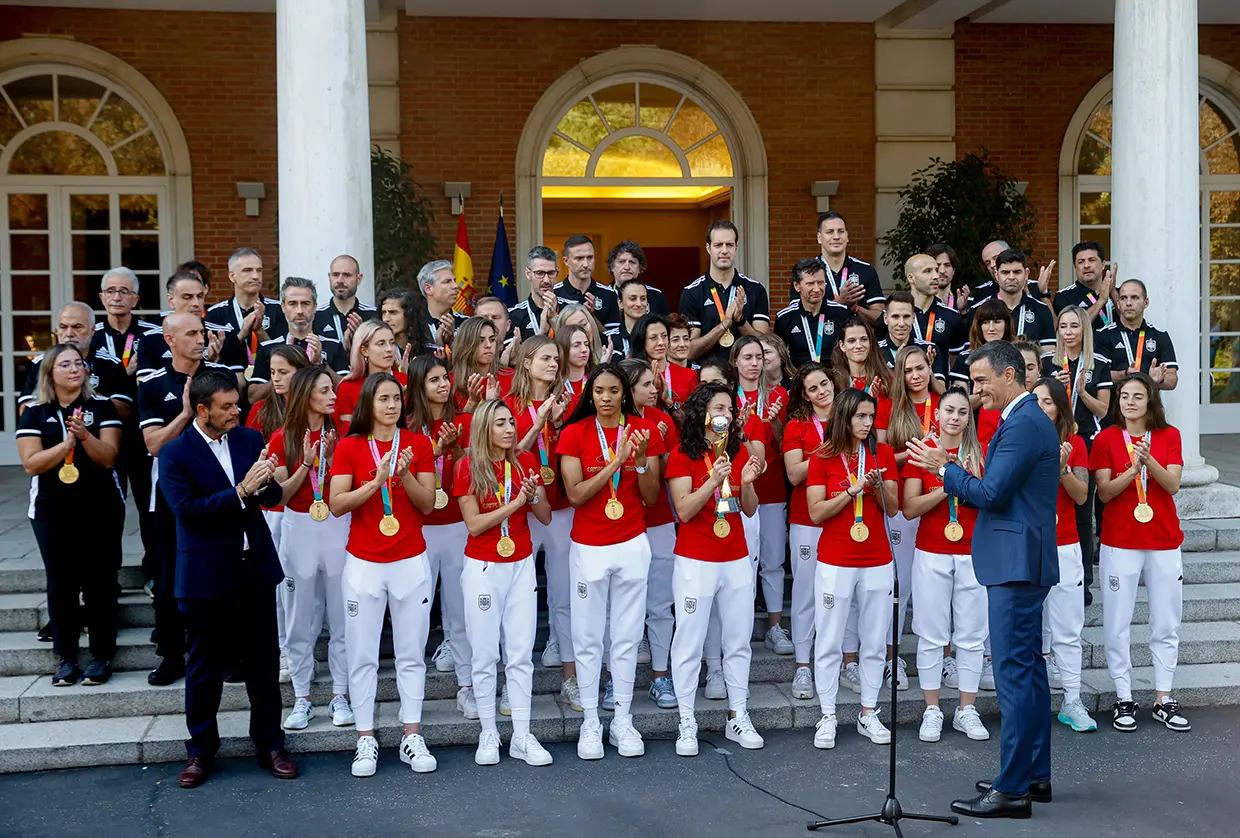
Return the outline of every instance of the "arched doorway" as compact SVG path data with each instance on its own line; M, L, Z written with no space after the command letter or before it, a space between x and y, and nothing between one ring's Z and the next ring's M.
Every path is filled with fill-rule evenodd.
M596 239L596 279L608 281L604 255L620 239L637 239L648 252L647 282L663 287L674 307L680 289L704 270L704 231L712 219L729 218L741 229L741 270L761 281L767 280L766 159L757 125L744 101L721 77L701 63L675 53L648 47L624 47L590 58L550 87L530 114L518 150L518 256L537 243L557 248L569 233L584 232Z

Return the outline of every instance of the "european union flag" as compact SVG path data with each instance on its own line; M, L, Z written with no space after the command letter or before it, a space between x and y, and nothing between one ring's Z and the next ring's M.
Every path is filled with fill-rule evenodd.
M488 282L490 295L497 297L509 307L515 306L518 302L513 263L507 237L503 214L503 206L501 197L495 242L493 250Z

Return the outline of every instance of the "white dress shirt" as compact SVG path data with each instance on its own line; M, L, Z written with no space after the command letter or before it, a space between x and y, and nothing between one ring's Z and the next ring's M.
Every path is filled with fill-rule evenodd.
M219 463L228 478L231 485L236 486L238 482L234 474L227 439L229 435L225 434L217 440L210 437L202 428L196 420L193 425ZM248 551L250 547L248 536L243 535L243 550ZM238 494L238 501L244 508L244 503Z
M1030 395L1027 390L1019 394L1005 407L1001 413L1000 421L1005 421L1016 406L1025 398Z

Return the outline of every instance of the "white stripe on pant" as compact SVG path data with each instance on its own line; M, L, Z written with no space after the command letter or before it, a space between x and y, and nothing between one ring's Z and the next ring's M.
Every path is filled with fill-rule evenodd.
M537 619L537 602L534 560L531 556L516 562L486 562L467 557L461 576L465 628L472 651L471 669L475 696L483 729L493 729L495 725L497 673L502 641L505 658L505 676L513 720L528 721L530 716L533 669L532 658Z
M795 648L795 661L802 663L810 663L814 636L814 581L817 564L818 544L822 529L811 526L792 524L789 528L793 580L791 603L791 638Z
M939 690L941 685L944 648L950 640L954 650L959 673L959 690L963 693L977 693L982 672L984 640L988 633L988 601L986 589L976 580L971 554L933 554L917 548L914 553L911 576L911 587L917 603L912 619L912 629L918 640L916 661L920 685L923 690Z
M332 516L321 522L314 521L309 514L287 510L283 517L281 545L279 555L286 577L284 588L287 613L287 648L294 696L309 696L314 672L314 648L326 618L330 631L328 654L333 694L346 694L349 683L349 668L346 650L345 601L342 584L350 520L348 515L339 518Z
M823 715L835 715L842 655L842 641L852 602L856 600L859 625L859 655L862 705L870 709L876 706L882 680L887 644L890 640L892 581L892 564L863 568L841 567L818 562L814 587L816 622L815 657L815 682Z
M651 653L651 669L659 673L668 670L674 622L672 612L673 599L672 588L676 534L674 522L647 529L651 555L650 568L647 578L646 625Z
M549 624L558 642L561 660L566 663L573 662L575 658L572 640L571 617L570 563L569 556L574 509L553 510L551 525L544 525L531 515L529 521L534 555L537 555L540 545L544 550Z
M423 531L433 580L440 580L440 600L445 639L451 641L457 685L464 686L472 684L472 651L465 631L463 595L461 585L461 577L466 559L463 553L468 537L468 529L462 521L451 524L424 527Z
M888 519L891 535L891 543L894 559L899 576L900 594L898 618L900 629L900 638L903 637L908 608L912 595L911 575L917 530L920 519L907 520L902 512ZM842 648L845 653L856 653L858 648L857 630L858 618L855 604L847 620ZM886 533L876 533L881 537L886 537ZM886 634L890 643L890 631Z
M1043 653L1052 652L1061 675L1065 700L1079 697L1082 665L1082 633L1085 616L1084 593L1084 572L1080 542L1057 546L1060 582L1050 589L1044 607L1043 632Z
M721 619L717 604L713 609L704 644L704 656L709 671L720 667L722 658L721 643ZM759 549L761 521L757 514L749 516L742 513L741 516L755 592L758 574Z
M345 638L349 672L349 693L357 731L373 731L380 639L386 610L390 609L401 722L407 724L420 723L425 692L425 650L429 628L430 600L432 594L429 561L424 552L416 556L387 563L366 561L347 553L343 582L346 605Z
M1170 692L1178 659L1178 633L1182 617L1182 558L1180 550L1133 550L1111 547L1104 544L1100 551L1100 581L1107 662L1119 701L1131 701L1130 628L1139 580L1144 576L1148 596L1150 636L1149 645L1153 660L1155 692Z
M785 502L760 504L757 508L757 517L759 521L758 541L759 571L765 605L768 613L782 613L783 605L785 549L787 538Z
M597 710L604 649L604 634L610 634L609 665L614 687L616 716L628 715L631 710L636 668L637 646L641 640L647 594L647 580L651 559L650 543L644 533L623 543L601 546L583 545L573 541L570 551L571 580L573 593L571 604L573 641L582 706L586 710Z
M277 631L279 649L287 655L286 615L285 585L277 585L276 592ZM273 542L279 556L281 546L283 511L263 510L262 513L272 535ZM154 501L154 491L152 491L152 512Z
M693 715L700 666L707 629L711 622L712 605L718 605L721 622L721 662L730 709L738 714L746 712L754 612L754 574L752 561L745 559L722 562L703 561L676 555L673 588L676 619L671 654L673 680L681 716Z

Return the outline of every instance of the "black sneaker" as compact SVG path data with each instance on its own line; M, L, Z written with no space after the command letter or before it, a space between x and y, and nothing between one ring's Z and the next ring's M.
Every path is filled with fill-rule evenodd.
M41 626L37 633L37 640L40 642L53 642L54 639L50 623Z
M84 671L83 686L96 686L104 684L108 681L112 673L110 665L110 661L98 658L93 658Z
M1132 732L1137 728L1136 715L1139 709L1137 704L1132 701L1119 701L1114 704L1113 711L1113 726L1116 730L1124 732Z
M186 672L184 664L180 659L164 658L156 669L152 670L148 675L148 684L155 686L169 686L185 676Z
M53 685L57 687L71 686L77 683L82 674L81 671L73 661L67 660L61 660L53 677Z
M1177 732L1186 732L1191 730L1191 723L1182 715L1179 704L1172 697L1168 697L1160 704L1156 704L1152 712L1153 719L1163 724L1170 730Z

